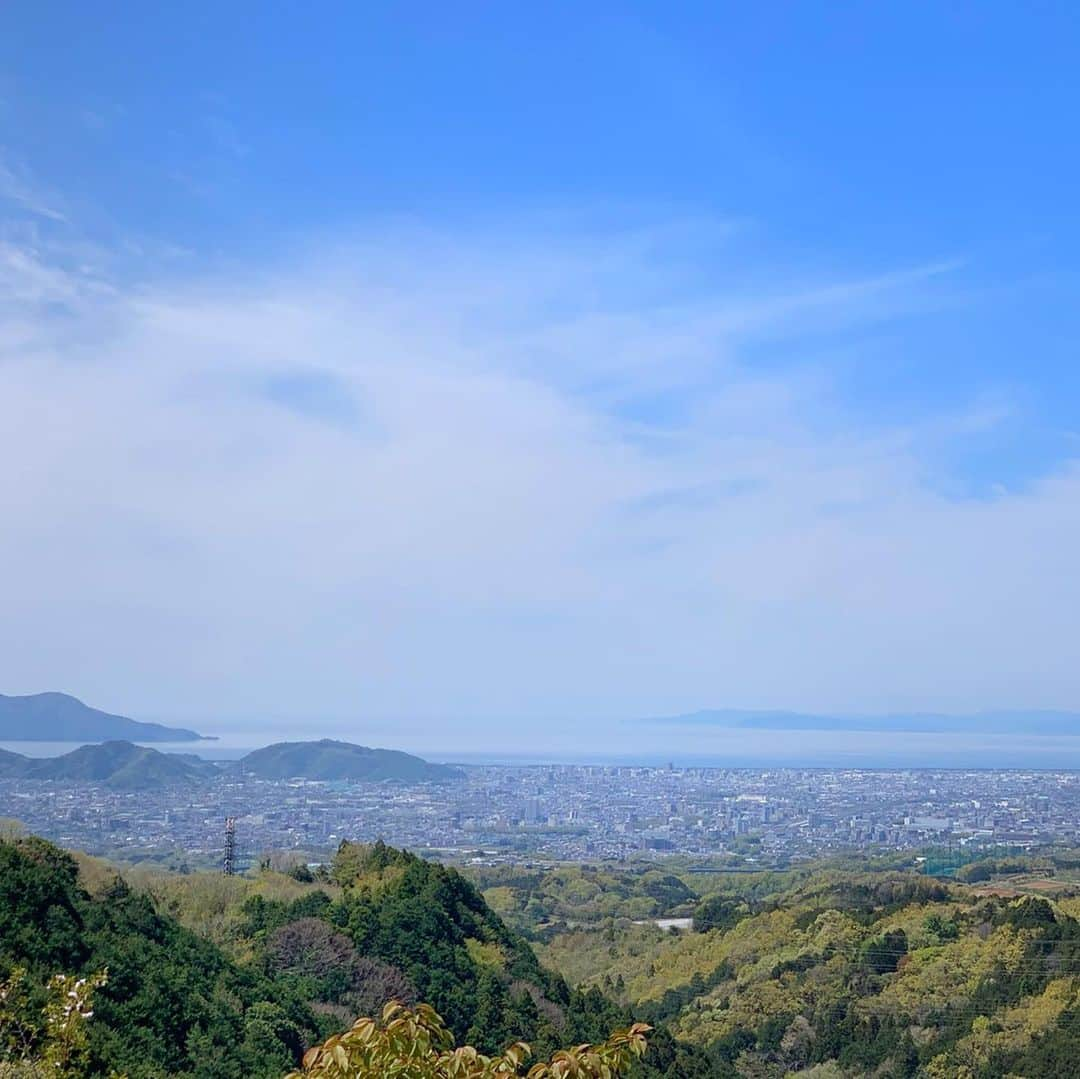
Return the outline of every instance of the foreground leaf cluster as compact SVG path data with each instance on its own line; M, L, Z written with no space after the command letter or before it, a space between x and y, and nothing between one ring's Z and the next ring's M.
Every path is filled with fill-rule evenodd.
M522 1075L531 1053L529 1046L519 1041L494 1057L485 1055L470 1046L455 1047L452 1035L435 1011L422 1003L413 1010L392 1002L384 1009L380 1022L366 1017L357 1021L350 1030L311 1050L305 1055L302 1070L292 1073L288 1079L310 1076L316 1079L377 1079L399 1076L403 1079L489 1079ZM556 1052L550 1061L535 1063L524 1073L528 1079L616 1079L645 1054L649 1026L636 1024L625 1030L616 1032L600 1045L583 1045Z

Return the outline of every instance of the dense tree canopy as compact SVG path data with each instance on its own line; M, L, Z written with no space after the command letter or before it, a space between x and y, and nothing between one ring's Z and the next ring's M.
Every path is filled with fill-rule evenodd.
M108 971L108 980L95 995L94 1022L87 1027L87 1074L107 1074L115 1068L133 1079L186 1076L210 1079L275 1079L297 1059L303 1047L324 1028L300 998L253 968L236 965L212 944L157 912L148 896L134 892L119 878L93 898L78 883L78 865L69 855L40 840L32 838L0 843L0 978L22 969L28 982L27 1009L42 1008L49 982L56 973L76 975Z
M1014 889L944 883L908 872L835 869L715 878L715 890L692 900L696 931L669 931L621 915L550 924L533 945L506 925L472 882L453 869L383 846L343 844L332 864L305 883L270 868L244 879L197 874L123 880L108 868L11 830L0 846L0 1076L23 1076L27 1064L65 1054L66 1075L96 1077L122 1072L132 1079L277 1079L306 1059L309 1074L330 1077L359 1059L373 1076L404 1050L420 1076L512 1074L543 1065L551 1076L604 1063L612 1031L643 1021L655 1027L643 1056L606 1062L628 1067L628 1079L705 1079L709 1077L966 1077L976 1079L1069 1075L1080 1048L1080 899L1016 894ZM598 903L622 888L618 903L685 899L676 874L638 867L619 873L574 871L517 878L508 869L486 895L507 887L521 897L529 880L560 892L562 903ZM93 1008L61 1038L48 1016L58 984L93 996ZM600 1048L558 1057L561 1046ZM511 1046L529 1043L529 1058Z

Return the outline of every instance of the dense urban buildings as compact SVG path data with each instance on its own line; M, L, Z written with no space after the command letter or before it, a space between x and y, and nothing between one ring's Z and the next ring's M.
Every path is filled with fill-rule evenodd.
M990 846L1024 847L1053 842L1075 844L1080 820L1080 773L1031 771L828 770L485 765L465 767L464 782L419 784L265 781L226 772L204 784L130 791L84 784L23 780L0 780L0 813L64 845L131 860L172 857L198 867L221 863L225 817L236 817L238 858L241 868L273 850L296 850L317 861L328 855L342 839L374 840L454 859L582 861L679 854L756 865L781 865L800 858L844 851L903 850L939 846L960 850Z

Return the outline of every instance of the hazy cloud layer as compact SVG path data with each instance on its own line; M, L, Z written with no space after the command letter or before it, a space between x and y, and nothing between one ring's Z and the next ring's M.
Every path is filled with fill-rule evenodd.
M0 562L4 597L0 631L0 687L5 693L64 688L101 706L149 717L409 717L439 725L469 717L620 717L726 706L869 711L913 708L1080 707L1076 638L1080 593L1080 472L1070 462L1024 489L982 499L948 497L927 473L935 449L997 422L1009 402L979 395L957 413L887 424L844 408L823 343L850 352L868 327L946 304L957 267L945 261L846 278L706 272L701 257L682 257L664 229L575 241L536 230L497 240L404 230L317 244L270 269L189 270L186 278L135 283L75 249L12 233L0 248ZM806 362L753 364L753 348L779 342Z

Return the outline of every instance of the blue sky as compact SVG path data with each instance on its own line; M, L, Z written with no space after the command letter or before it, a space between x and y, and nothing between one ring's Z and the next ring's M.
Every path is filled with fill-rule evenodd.
M1070 552L1077 535L1080 376L1075 138L1080 41L1069 4L192 5L13 3L0 14L1 391L9 402L7 503L20 523L1 541L19 576L0 668L7 691L65 688L121 710L179 716L418 716L433 725L507 716L621 716L711 706L867 709L1080 706L1080 678L1068 646L1080 611Z

